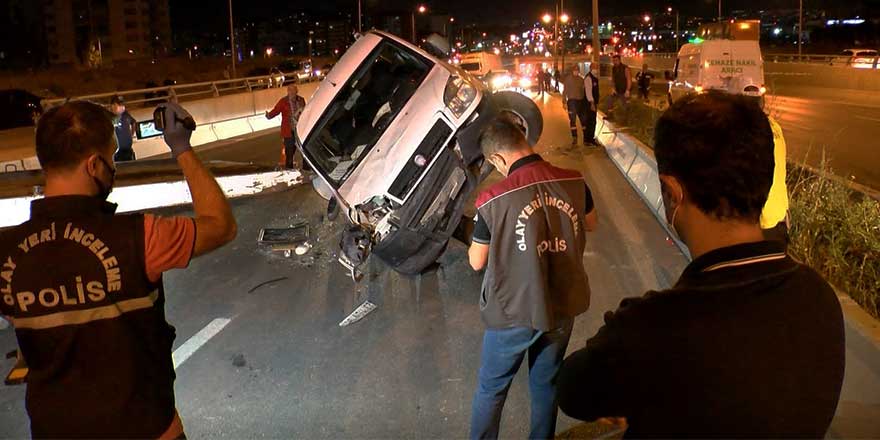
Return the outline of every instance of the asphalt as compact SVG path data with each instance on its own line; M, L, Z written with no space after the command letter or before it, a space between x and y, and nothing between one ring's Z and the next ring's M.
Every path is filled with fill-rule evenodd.
M178 405L189 438L463 438L467 433L483 328L479 318L478 299L481 276L468 268L465 246L453 241L436 271L410 278L390 271L372 259L365 280L356 286L333 257L343 221L329 222L323 217L324 203L307 185L286 192L233 201L234 211L239 223L239 236L233 243L214 253L194 260L188 269L168 272L165 277L168 321L177 327L175 350L217 319L229 319L228 324L177 368L176 392ZM592 290L591 309L577 320L569 351L577 349L601 327L603 312L616 308L622 298L671 285L687 262L602 150L571 149L565 116L558 97L547 97L543 103L546 125L538 150L551 162L582 171L593 193L600 218L599 228L590 235L584 259ZM842 402L830 435L842 437L880 437L880 364L875 347L848 328L847 373ZM302 220L310 222L313 248L306 256L286 258L256 245L260 228L287 226ZM275 163L280 143L274 133L200 152L210 159L241 159ZM522 370L511 389L502 421L502 437L526 437L528 429L527 377ZM0 387L0 437L26 437L27 419L24 409L24 387ZM346 328L337 324L367 298L380 305L372 314ZM0 330L0 350L12 349L15 345L12 329ZM562 415L557 427L561 432L576 422ZM165 210L165 214L188 214L187 209Z

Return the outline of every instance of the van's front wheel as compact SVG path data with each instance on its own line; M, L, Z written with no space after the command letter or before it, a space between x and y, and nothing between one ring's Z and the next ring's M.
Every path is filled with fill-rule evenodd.
M543 118L539 108L531 99L520 93L508 91L503 91L491 95L499 114L503 112L508 112L514 117L515 121L524 131L529 144L533 146L538 142L543 130Z

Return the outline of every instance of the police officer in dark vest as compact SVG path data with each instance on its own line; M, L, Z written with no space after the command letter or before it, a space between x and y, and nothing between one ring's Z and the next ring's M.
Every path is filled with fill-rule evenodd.
M116 170L113 157L116 146L112 114L96 103L73 101L48 110L37 123L36 152L46 177L45 198L31 202L31 220L0 234L0 311L13 323L22 355L28 366L26 405L34 438L184 438L183 427L176 410L173 386L175 375L170 352L176 331L165 320L162 272L187 266L192 257L207 253L234 239L237 227L224 194L190 147L191 132L178 121L188 121L189 115L176 104L166 104L166 140L190 187L196 217L162 217L146 214L115 215L116 206L106 200L113 188Z
M470 263L474 270L486 269L480 300L481 313L485 326L478 382L473 403L470 438L497 438L502 410L508 389L523 359L528 355L531 417L530 439L554 437L557 411L555 379L567 347L575 317L586 311L590 300L590 291L583 261L587 232L596 228L597 216L590 191L580 173L552 166L533 151L520 128L502 116L486 128L479 139L484 155L506 178L480 194L477 200L478 215L469 252Z
M586 145L598 146L598 142L595 138L595 134L597 122L598 104L600 102L599 67L599 63L591 63L589 72L584 80L585 84L587 103L587 118L584 130L588 137L585 141Z

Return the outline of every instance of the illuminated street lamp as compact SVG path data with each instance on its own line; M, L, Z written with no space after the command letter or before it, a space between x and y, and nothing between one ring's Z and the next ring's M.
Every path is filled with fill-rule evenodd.
M415 45L416 43L416 28L415 13L416 11L421 14L423 14L427 11L427 7L424 5L419 5L416 9L416 10L411 13L412 23L412 41Z
M560 16L560 22L564 24L566 24L569 20L570 18L568 14L564 13Z
M645 23L650 23L651 19L651 17L647 14L645 15L644 15L643 19Z
M553 18L549 13L545 13L542 18L542 19L545 24L549 24L553 19Z

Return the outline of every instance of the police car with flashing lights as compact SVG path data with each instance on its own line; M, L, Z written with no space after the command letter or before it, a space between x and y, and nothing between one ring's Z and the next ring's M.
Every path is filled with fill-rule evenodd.
M296 126L295 138L317 177L312 183L325 198L334 198L352 225L342 237L340 262L357 277L357 269L371 253L399 272L411 274L420 272L434 263L443 252L461 220L465 202L489 169L482 156L478 141L482 128L498 114L505 111L519 123L531 143L536 143L543 129L543 120L537 106L529 98L514 92L491 93L479 80L464 70L447 63L449 49L437 38L429 38L427 51L389 33L370 31L357 39L327 75L307 104Z

